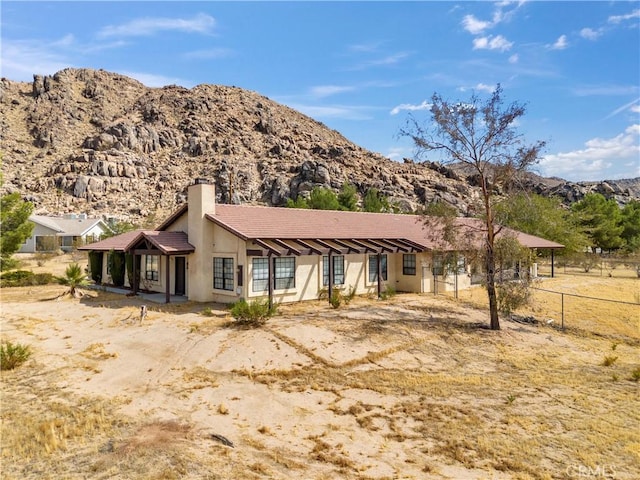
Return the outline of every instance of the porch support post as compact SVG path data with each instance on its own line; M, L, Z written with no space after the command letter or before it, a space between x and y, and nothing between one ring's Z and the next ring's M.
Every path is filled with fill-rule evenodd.
M381 298L382 288L381 267L381 253L377 253L377 262L376 260L377 268L377 294L378 298Z
M273 308L273 302L274 280L275 282L274 273L274 259L270 252L268 258L268 302L269 308Z
M166 261L166 265L165 280L166 284L165 289L165 303L168 304L170 303L170 257L169 255L165 255Z
M329 250L328 255L328 270L329 274L328 285L328 301L331 302L332 295L333 291L333 261L332 252L333 251Z
M133 280L132 278L133 283L132 288L134 296L137 295L138 289L138 284L137 277L139 273L137 270L137 267L136 254L132 252L133 268Z
M554 271L555 273L554 264L554 249L551 249L551 277L554 278Z

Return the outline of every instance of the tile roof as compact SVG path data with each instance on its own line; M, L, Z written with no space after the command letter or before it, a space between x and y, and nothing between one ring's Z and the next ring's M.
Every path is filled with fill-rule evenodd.
M315 210L241 205L216 205L215 214L206 214L207 218L233 233L244 239L344 239L368 240L375 239L405 239L422 246L425 250L436 249L451 250L452 246L446 246L441 240L440 227L426 224L424 218L418 215ZM534 236L508 229L503 229L503 235L513 234L523 246L531 248L562 248L563 245ZM469 218L458 218L457 223L472 234L476 244L481 241L482 222Z
M57 231L59 236L81 236L83 235L97 224L102 223L106 229L107 227L101 219L91 218L74 218L54 217L38 215L31 215L29 219L46 227Z
M207 219L245 240L260 240L275 248L276 243L291 240L347 240L350 245L358 241L370 246L372 242L388 240L409 241L421 250L454 250L453 246L446 244L442 241L442 227L426 223L424 217L417 215L317 210L259 206L217 204L214 213L205 214ZM168 232L164 230L188 210L184 204L171 215L155 231L143 230L145 238L162 250L168 252L187 252L195 249L188 242L186 234L179 232ZM478 248L483 242L483 225L480 220L469 218L457 218L456 223L467 233L466 238L469 248ZM524 246L530 248L564 248L561 244L504 227L500 235L514 236ZM115 237L88 246L83 249L108 250L112 248L123 250L134 240L133 236L119 240ZM170 237L170 233L179 233L185 237ZM295 243L288 242L287 245L295 247ZM312 246L318 246L316 241Z
M108 251L112 250L121 251L126 251L134 248L142 241L146 240L163 254L168 255L189 253L195 250L194 246L189 243L186 233L182 232L173 232L149 230L137 230L128 232L80 247L80 250Z

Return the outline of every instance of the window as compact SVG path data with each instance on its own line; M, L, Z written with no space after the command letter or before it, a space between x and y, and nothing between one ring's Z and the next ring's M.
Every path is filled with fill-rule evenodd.
M344 273L344 256L332 256L333 262L333 285L343 285L345 276ZM329 256L323 256L323 286L328 286L329 282Z
M252 262L252 276L253 284L252 291L257 292L262 292L268 289L268 266L269 258L254 258Z
M213 262L214 260L213 275L213 289L233 291L234 287L234 273L233 258L214 257Z
M275 289L280 289L295 288L295 257L287 257L285 258L275 258L274 262L275 268Z
M416 275L416 254L403 254L403 275Z
M145 277L147 280L158 281L159 277L158 273L159 273L159 255L146 255L145 260Z
M370 255L369 258L369 282L378 282L377 271L377 255ZM382 280L387 281L387 255L385 254L381 256L381 263L380 268L382 276Z

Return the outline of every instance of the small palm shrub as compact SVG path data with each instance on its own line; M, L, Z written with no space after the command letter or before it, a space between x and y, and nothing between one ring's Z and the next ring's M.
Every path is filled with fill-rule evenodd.
M230 308L230 313L235 318L235 325L247 327L257 327L265 324L267 320L277 312L277 307L273 304L270 308L268 299L255 300L248 303L245 299L242 299L237 302L233 303Z
M85 286L88 282L82 269L76 262L66 267L65 276L57 278L59 284L68 286L69 288L68 293L75 297L82 296L79 291L79 287Z
M29 359L32 353L31 349L28 345L24 345L17 343L13 343L9 341L5 341L0 344L0 370L11 370L21 365Z

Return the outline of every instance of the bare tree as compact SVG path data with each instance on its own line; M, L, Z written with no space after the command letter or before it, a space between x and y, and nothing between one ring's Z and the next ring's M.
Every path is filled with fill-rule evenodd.
M496 258L495 254L496 238L501 229L496 217L495 202L518 186L521 175L537 162L539 154L546 143L540 141L532 145L526 145L524 139L515 129L517 120L525 114L525 105L515 102L503 107L501 87L499 83L488 100L483 101L474 93L468 101L452 103L444 99L437 93L433 95L431 108L432 120L425 127L410 115L406 126L400 130L399 135L411 138L415 145L417 158L427 152L439 151L443 153L442 162L461 164L473 173L481 192L481 205L479 211L482 220L486 282L490 312L490 327L494 330L500 329L496 288Z

